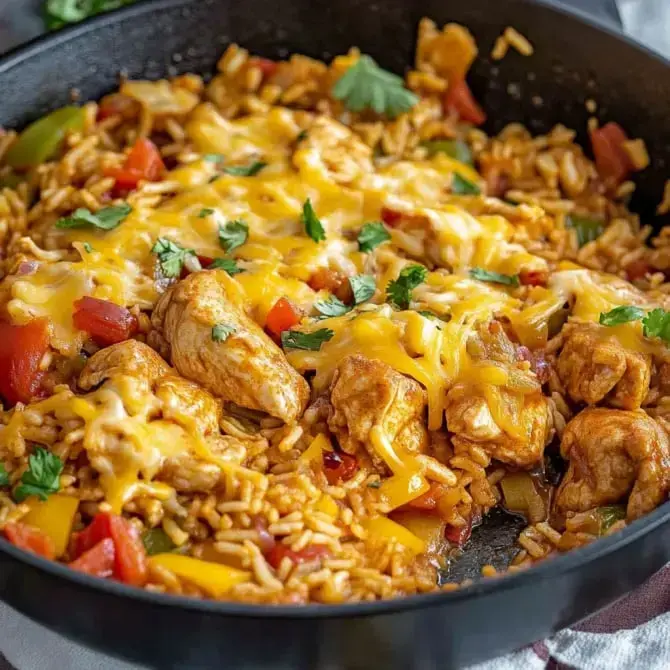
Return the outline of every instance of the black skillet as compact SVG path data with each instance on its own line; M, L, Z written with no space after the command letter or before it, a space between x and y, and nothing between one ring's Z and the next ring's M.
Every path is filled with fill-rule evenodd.
M265 57L282 58L293 52L328 58L357 44L388 68L401 72L411 61L416 27L421 16L463 23L474 32L482 53L470 77L474 91L489 113L490 131L519 120L538 132L560 122L583 132L588 116L583 103L590 98L597 99L602 120L616 119L633 135L646 138L654 164L639 177L635 204L649 222L661 194L670 152L670 70L666 62L621 37L580 19L529 0L379 0L244 0L159 0L120 11L37 42L0 61L0 125L18 128L46 111L69 102L69 89L77 88L82 100L96 98L114 88L120 70L134 77L159 77L186 71L211 72L218 55L232 39ZM370 604L301 607L255 607L157 595L73 573L65 567L36 558L0 541L0 597L21 612L57 631L90 646L158 668L266 668L391 669L459 667L509 651L576 622L632 590L670 559L670 503L620 533L522 573L480 582L459 591ZM484 562L503 564L510 558L519 523L497 513L477 531L465 558L453 568L456 576L474 575ZM535 56L525 59L513 53L493 66L486 57L495 38L508 24L516 27L536 44Z

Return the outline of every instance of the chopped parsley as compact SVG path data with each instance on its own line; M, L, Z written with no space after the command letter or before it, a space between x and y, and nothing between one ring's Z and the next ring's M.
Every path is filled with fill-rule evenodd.
M599 315L599 324L606 326L614 326L633 321L641 320L645 314L644 310L635 306L620 306Z
M84 250L88 253L91 253L93 250L93 248L90 243L86 242L84 242L83 245Z
M326 239L325 229L316 214L309 198L304 203L301 217L302 223L308 236L317 243Z
M357 112L369 109L392 118L411 109L418 101L418 97L404 87L403 79L395 74L380 68L370 56L361 55L357 62L348 69L333 86L331 92L334 98L341 100L350 111Z
M566 228L567 227L575 230L578 245L580 248L597 239L604 232L604 226L602 221L595 219L573 215L568 215L565 219Z
M470 276L474 279L481 281L501 284L514 287L518 287L520 283L518 275L508 275L483 269L484 268L477 267L470 269Z
M228 166L223 168L222 171L227 174L234 176L240 176L249 177L254 176L260 172L268 163L261 161L254 161L246 166Z
M216 342L225 342L229 337L231 335L236 332L236 328L224 323L220 323L213 326L211 333L211 339Z
M431 140L421 143L427 149L429 157L442 152L451 158L468 165L473 165L473 158L472 153L468 145L461 140L449 139Z
M310 333L305 333L300 331L286 330L281 333L281 342L284 349L294 349L301 350L318 351L323 343L328 341L334 336L334 332L329 329L323 328Z
M452 174L451 193L459 195L477 195L481 193L481 190L478 185L471 182L457 173Z
M383 243L391 239L391 235L381 221L368 222L363 225L357 239L360 252L370 252Z
M376 288L375 278L371 275L363 274L349 277L349 281L354 297L354 304L357 305L362 303L370 299L374 295Z
M201 209L197 216L199 217L197 218L205 218L209 216L215 212L215 210L211 208L205 208Z
M0 487L8 486L10 483L9 475L4 465L5 464L0 463Z
M326 317L335 317L344 315L351 310L351 307L344 303L335 296L330 296L328 299L316 302L314 305L315 309L322 315Z
M241 220L235 220L229 221L225 224L219 226L219 241L220 245L225 251L229 252L242 245L248 240L248 224Z
M387 302L400 309L408 309L411 300L412 292L415 288L425 281L428 271L424 266L416 264L405 267L400 273L397 279L390 282L386 290Z
M238 266L236 260L231 258L217 258L209 265L207 269L221 269L225 271L232 276L239 273L243 272L244 270Z
M57 456L39 445L29 457L29 467L22 475L21 482L14 492L14 497L17 502L21 502L30 496L34 495L45 501L49 494L58 492L60 485L59 479L63 468L63 463Z
M194 249L187 249L182 247L178 244L164 237L160 237L156 242L152 248L152 252L157 254L161 272L167 278L179 278L187 258L192 257L197 261L197 257Z
M368 481L367 487L370 488L374 489L378 489L380 488L382 483L380 479L376 479L369 482Z
M108 207L98 210L95 214L86 208L77 208L70 216L62 218L56 223L56 228L64 229L77 228L89 226L102 230L110 230L117 227L128 215L133 210L127 203L121 205Z

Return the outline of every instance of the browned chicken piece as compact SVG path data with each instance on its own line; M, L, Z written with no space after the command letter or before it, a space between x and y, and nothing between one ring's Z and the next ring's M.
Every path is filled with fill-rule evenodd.
M557 366L558 374L568 393L574 401L594 405L601 402L613 407L631 410L640 407L649 389L651 370L651 357L647 354L626 349L614 336L608 333L606 327L593 324L572 324L569 328L565 343L558 359Z
M309 387L306 381L288 362L282 351L244 311L242 305L237 302L234 281L222 270L194 272L161 295L152 315L152 324L168 346L171 362L181 375L195 381L213 394L242 407L262 411L289 424L301 416L309 399ZM225 340L214 340L213 327L223 324L232 330Z
M134 340L128 340L100 350L89 359L79 377L79 386L86 391L97 386L106 380L125 375L137 380L142 380L161 402L163 416L181 424L180 416L195 419L198 428L203 435L218 433L221 410L220 402L209 393L198 385L177 375L175 371L148 345Z
M418 382L397 372L384 362L359 355L351 355L343 359L335 372L330 389L330 407L328 425L344 451L353 454L362 449L367 450L374 464L385 471L384 463L390 467L388 454L378 453L379 447L375 447L375 439L371 439L371 431L376 427L382 434L385 442L400 459L405 455L424 451L428 443L428 434L425 426L424 411L426 403L425 391Z
M554 509L560 514L570 511L583 512L598 506L619 503L628 496L627 517L629 521L636 519L651 511L666 499L670 490L670 446L667 436L656 421L640 410L629 411L600 408L590 408L583 411L570 421L565 430L561 445L561 455L569 461L569 467L558 490Z
M487 402L478 390L466 384L457 384L448 392L446 410L447 429L453 434L451 442L465 446L471 444L481 447L492 457L503 462L520 467L531 467L541 461L549 434L549 408L546 400L539 392L525 396L517 425L519 429L517 436L508 434L497 424Z

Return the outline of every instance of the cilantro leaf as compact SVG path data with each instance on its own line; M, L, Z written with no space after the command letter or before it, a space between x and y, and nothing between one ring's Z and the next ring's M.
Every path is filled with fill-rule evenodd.
M370 252L381 244L391 239L391 235L381 221L368 222L363 225L357 239L360 252Z
M301 217L303 225L308 236L317 243L326 239L325 229L316 214L309 198L308 197L303 206L302 215Z
M643 318L645 314L644 310L638 307L632 306L619 306L607 312L601 313L599 317L599 324L606 326L614 326L633 321L637 321Z
M128 215L133 210L127 203L120 205L103 208L94 213L85 208L78 208L68 217L61 218L56 224L56 228L62 229L79 228L79 227L92 226L101 230L110 230L118 226Z
M219 241L220 245L225 251L229 252L242 245L248 240L248 224L241 220L235 220L229 221L224 225L219 225Z
M411 109L418 101L418 97L413 93L405 88L402 78L381 68L377 64L370 56L362 55L355 64L348 69L333 86L331 92L334 98L341 100L350 111L357 112L369 109L392 118Z
M225 342L231 334L236 333L236 328L230 325L224 323L220 323L213 326L211 333L211 339L216 342Z
M211 208L204 208L202 209L201 209L197 216L199 218L205 218L209 216L215 212L215 210Z
M341 316L350 311L352 308L344 303L335 296L330 296L328 299L316 302L314 306L317 311L324 316L329 317L334 317Z
M36 447L34 451L29 458L29 468L22 474L21 483L14 492L14 497L17 502L21 502L31 495L37 496L42 500L46 500L49 494L58 492L60 485L59 478L63 468L63 463L56 455L41 447Z
M216 258L208 267L208 269L221 269L225 271L232 276L239 273L244 272L244 270L238 266L235 259L227 258Z
M318 351L323 343L329 341L334 335L334 331L325 328L309 333L291 330L286 330L281 333L281 342L284 349L290 349Z
M354 304L357 305L369 300L374 295L376 288L375 278L371 275L363 274L349 277L349 281L354 297Z
M660 308L655 308L648 313L642 320L643 326L643 334L647 337L657 337L663 340L667 343L670 343L670 313Z
M461 140L453 139L445 139L441 140L431 140L421 143L427 149L429 157L439 153L443 153L456 160L465 164L472 165L474 164L472 153L468 145Z
M203 160L214 163L219 163L224 162L225 158L222 154L218 153L209 153L202 156Z
M400 273L397 279L390 282L386 290L387 302L400 309L407 309L409 306L413 289L425 281L428 271L424 266L416 264L405 267Z
M481 190L478 185L471 182L457 173L452 174L451 193L459 195L477 195L481 193Z
M597 239L604 231L604 226L602 221L595 219L573 215L569 215L565 217L565 223L566 227L571 228L575 230L578 244L580 248Z
M157 254L161 271L166 278L176 278L180 276L184 264L190 255L197 261L197 257L193 249L187 249L182 247L178 244L166 238L159 237L152 248L152 252Z
M9 475L4 465L5 464L0 463L0 487L8 486L10 483Z
M483 269L484 268L475 267L470 270L470 276L474 279L481 281L496 283L514 287L518 287L520 283L518 275L508 275Z
M84 250L88 253L91 253L93 250L93 248L90 243L86 242L84 242L83 245Z
M68 24L77 23L87 18L127 5L131 4L136 0L47 0L45 7L45 14L44 19L47 30L53 30L58 29Z
M254 161L247 166L228 166L223 168L222 171L227 174L234 176L254 176L260 172L267 164L266 162L258 161Z

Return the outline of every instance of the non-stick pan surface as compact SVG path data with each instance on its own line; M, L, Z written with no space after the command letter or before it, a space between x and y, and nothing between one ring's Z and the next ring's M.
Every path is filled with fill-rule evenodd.
M81 99L97 98L115 87L120 70L132 77L154 78L189 71L208 73L229 41L236 41L262 56L281 59L293 52L328 58L357 44L386 67L401 72L411 61L417 22L425 14L438 22L457 21L469 26L483 53L472 71L472 87L489 114L490 131L519 120L538 133L559 122L583 132L587 122L586 99L597 100L602 121L616 119L633 135L646 138L654 164L639 177L634 205L650 223L670 164L670 68L666 62L621 38L579 19L530 0L427 0L417 3L406 0L244 0L159 0L106 16L32 44L0 61L0 125L17 128L51 109L69 103L71 89L77 89ZM227 667L362 669L452 668L488 658L520 646L584 618L634 588L670 559L670 503L618 534L519 574L481 582L457 591L386 602L334 607L276 608L199 601L152 594L77 574L62 566L26 554L0 540L0 597L17 609L61 633L96 648L159 668ZM482 563L507 564L520 523L496 513L477 531L465 556L454 566L452 577L476 576ZM494 65L486 57L495 39L507 25L513 25L532 40L537 50L531 59L512 54Z

